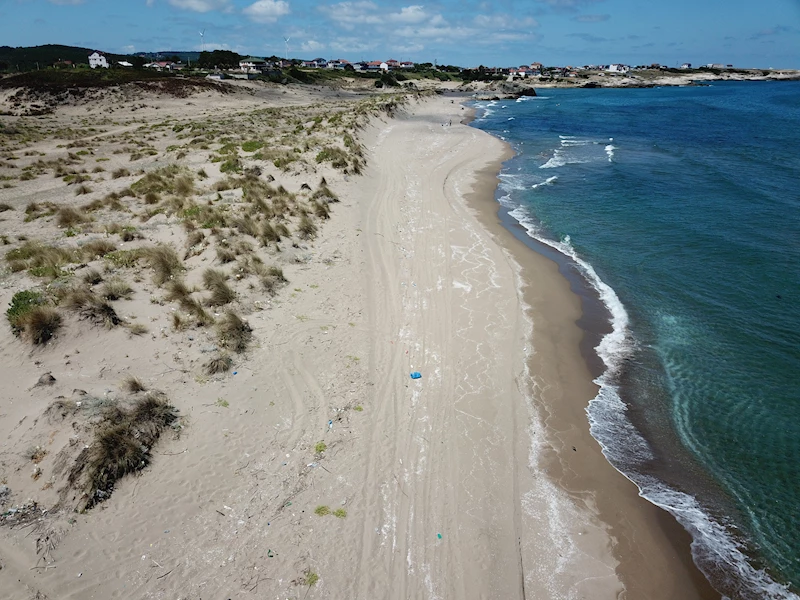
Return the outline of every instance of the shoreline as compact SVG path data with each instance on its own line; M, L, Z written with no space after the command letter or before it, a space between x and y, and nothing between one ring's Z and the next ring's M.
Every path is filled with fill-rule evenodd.
M554 452L547 464L548 474L571 496L578 499L587 493L594 494L594 506L600 519L609 526L609 533L614 538L613 553L619 564L617 572L626 589L623 597L719 599L721 595L714 590L692 559L690 534L667 512L640 497L636 485L613 467L602 454L599 444L590 434L586 408L599 389L592 381L603 371L602 362L593 350L608 328L608 313L594 291L575 270L566 256L528 236L524 228L495 199L503 164L515 155L509 145L504 142L506 154L479 173L480 182L468 199L480 222L500 245L509 251L521 267L525 298L528 305L541 310L548 322L539 328L550 332L551 351L559 357L555 365L535 354L530 360L533 377L560 379L560 392L541 408L549 412L548 425L563 433L550 439ZM552 289L543 292L540 278L534 286L531 274L535 271L541 277L543 266L533 266L536 261L550 263L546 269ZM585 449L583 460L573 460L571 448L579 448ZM562 309L565 304L572 304L566 315ZM534 334L534 345L541 340ZM568 382L565 371L574 379Z

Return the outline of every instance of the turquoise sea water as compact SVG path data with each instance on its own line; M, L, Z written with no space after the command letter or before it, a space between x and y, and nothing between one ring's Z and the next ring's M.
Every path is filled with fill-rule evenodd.
M613 332L605 336L596 350L605 365L601 391L587 410L593 433L614 465L635 481L648 499L672 512L693 536L693 558L719 591L732 598L795 598L800 585L800 83L725 83L701 88L541 90L539 98L477 103L478 119L472 124L507 140L519 154L505 165L498 199L533 237L558 249L596 291L606 307Z

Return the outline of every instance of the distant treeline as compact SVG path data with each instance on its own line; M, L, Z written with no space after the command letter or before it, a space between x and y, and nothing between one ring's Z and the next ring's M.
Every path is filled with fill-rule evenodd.
M93 49L59 45L45 45L41 46L12 48L8 46L0 46L0 72L24 72L56 66L68 68L70 62L74 65L83 65L88 67L88 56L93 53ZM146 60L138 56L122 55L103 52L111 65L119 61L126 61L139 68Z

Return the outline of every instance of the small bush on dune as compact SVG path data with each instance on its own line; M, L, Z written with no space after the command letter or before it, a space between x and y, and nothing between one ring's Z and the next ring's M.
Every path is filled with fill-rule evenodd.
M129 176L130 172L125 167L114 170L112 173L112 179L116 179Z
M116 268L133 268L143 256L146 249L133 249L131 250L117 250L108 254L103 258Z
M95 269L91 269L85 273L83 279L84 282L90 285L96 285L102 282L103 278L100 272Z
M196 246L200 244L204 241L205 237L204 232L197 230L199 231L193 231L188 235L187 240L187 246L190 248Z
M131 336L140 336L145 334L149 331L147 327L143 324L139 323L130 323L126 325L126 326Z
M101 326L110 329L121 324L122 320L117 314L113 307L109 303L85 288L75 288L67 291L61 302L67 308L77 313L80 319L87 321L94 325Z
M307 215L303 214L300 219L297 230L299 234L302 239L313 239L317 232L317 228Z
M203 281L206 288L212 293L207 303L212 306L221 306L232 302L236 296L234 291L227 285L227 275L221 271L213 269L207 269L203 275Z
M92 260L103 257L117 250L116 245L109 240L101 239L93 240L81 246L80 249L83 255L86 260Z
M92 192L92 189L88 186L84 184L80 184L75 190L75 195L84 195L88 194Z
M160 195L154 191L150 191L145 194L144 198L145 204L150 205L158 204L161 200Z
M174 301L183 302L190 299L190 290L182 280L175 280L168 283L166 297L167 301L173 302Z
M183 176L176 179L174 186L174 191L177 195L182 196L188 196L194 192L194 184L191 178L187 176Z
M34 290L23 290L16 293L13 297L9 307L6 312L7 319L15 335L19 335L23 328L23 317L32 310L37 307L45 304L46 300L41 292Z
M312 200L324 200L331 203L339 202L339 198L328 187L326 183L321 183L320 187L317 189L311 197Z
M55 337L62 325L62 318L60 313L54 308L46 306L35 306L21 317L18 322L21 326L23 335L29 339L34 345L43 345Z
M153 278L155 283L160 286L177 276L183 269L183 265L180 258L172 247L164 245L160 245L149 249L145 253L145 257L153 271Z
M226 354L221 354L214 357L204 364L204 370L208 375L212 375L220 373L227 372L232 366L233 362L231 357Z
M265 275L261 276L261 282L265 291L272 295L274 295L281 287L287 283L287 281L281 269L273 266L268 268Z
M32 275L37 276L55 278L62 275L61 267L69 263L79 262L81 258L76 249L47 246L34 241L26 241L22 246L8 252L5 257L9 264L10 269L14 272L29 269Z
M127 282L119 278L115 278L106 282L103 286L100 294L104 299L112 301L122 299L130 299L133 293L133 290Z
M228 311L217 325L217 333L220 345L236 353L241 353L246 350L252 338L252 330L247 322L233 312Z
M316 216L322 219L330 219L330 213L327 202L323 201L314 201L312 204L313 209Z
M192 298L188 298L180 303L181 308L195 318L196 322L199 326L204 326L213 323L213 319L198 300Z
M177 411L162 394L151 393L138 400L127 410L116 407L107 408L103 415L93 444L82 452L69 475L70 484L83 486L86 497L85 509L91 508L111 495L117 482L127 475L141 471L150 463L152 447L157 443L163 431L177 420Z
M239 232L243 234L249 235L253 237L258 237L259 233L257 223L253 219L247 218L240 218L235 221L234 225Z
M6 203L0 203L0 213L8 211L14 210L12 206Z
M269 222L265 222L262 226L261 237L261 243L266 246L270 243L276 243L280 241L281 237L273 226Z
M216 254L218 259L220 263L224 264L232 262L236 259L236 255L232 250L225 248L217 248Z
M57 223L59 227L66 228L81 224L87 222L88 218L82 212L70 207L62 207L57 214Z
M139 379L134 376L128 376L123 380L122 387L127 391L131 393L137 393L141 392L146 391L146 387Z

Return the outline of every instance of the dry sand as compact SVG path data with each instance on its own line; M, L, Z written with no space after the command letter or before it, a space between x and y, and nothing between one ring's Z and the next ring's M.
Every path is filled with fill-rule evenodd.
M200 367L217 341L211 328L172 329L170 305L146 268L123 272L135 289L133 299L113 303L126 319L148 324L148 334L134 337L122 326L108 331L70 318L61 334L42 348L13 336L5 323L0 338L0 477L10 490L2 510L37 500L38 508L0 527L0 597L18 598L693 598L692 572L628 482L605 462L589 434L582 408L595 392L578 349L580 304L553 263L528 251L497 226L492 196L497 168L508 151L503 142L457 122L466 113L456 102L411 99L396 119L378 110L360 136L368 166L360 177L308 160L282 170L247 157L308 207L311 187L324 175L340 200L314 240L301 240L295 232L296 216L288 219L294 243L254 250L265 262L281 265L290 283L273 296L215 259L211 246L186 259L186 282L199 285L202 268L229 269L237 294L235 307L253 327L254 344L234 360L233 372L207 377ZM128 373L166 394L183 418L154 448L151 466L119 481L110 498L85 512L72 512L81 495L57 493L66 483L60 466L93 440L91 419L77 411L55 414L46 410L58 396L74 400L78 388L90 398L126 401L118 384ZM78 203L72 194L36 179L0 191L0 201L14 205L0 225L7 236L26 235L72 244L48 217L24 223L21 214L30 199ZM191 99L199 114L184 114L178 101L153 100L144 117L169 115L187 122L213 112L221 119L235 115L243 127L275 116L250 113L270 99L261 97ZM149 143L159 152L146 169L178 160L210 175L204 189L225 178L204 152L190 148L180 160L169 155L172 133ZM160 241L185 249L185 235L178 214L158 214L139 227L144 238L129 247ZM312 127L317 98L296 98L299 113L278 115L278 122ZM5 273L0 298L5 306L15 291L37 284L29 275ZM216 199L235 213L247 207L234 188ZM322 112L356 109L344 99L328 98ZM136 180L93 182L101 193ZM48 155L58 151L51 139L32 147ZM108 137L136 129L130 123L108 128ZM33 386L46 371L57 379L52 386Z

